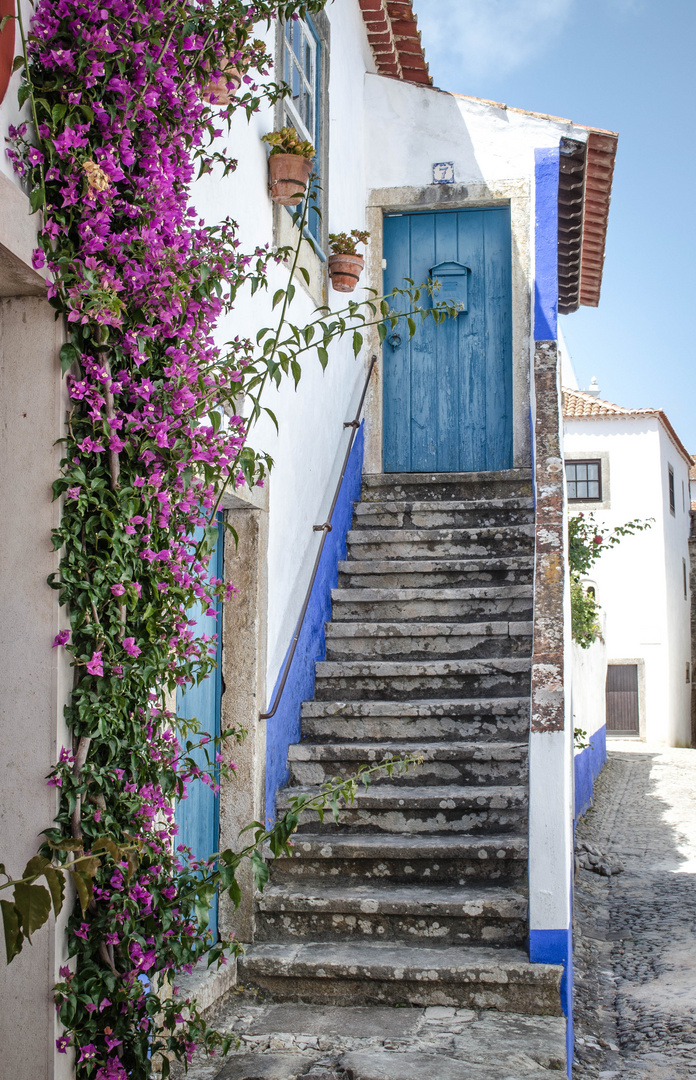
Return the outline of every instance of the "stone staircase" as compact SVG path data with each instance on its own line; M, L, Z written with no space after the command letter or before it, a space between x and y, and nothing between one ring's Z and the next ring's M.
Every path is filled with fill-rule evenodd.
M239 963L239 981L276 1000L339 1005L409 1004L471 1007L529 1014L560 1014L560 967L529 963L527 955L527 770L532 628L534 523L530 470L471 474L392 474L364 476L362 501L357 505L326 634L326 660L316 664L315 699L302 705L303 742L289 748L290 787L279 793L279 811L300 791L312 792L331 777L352 775L362 763L413 751L423 752L425 763L402 778L377 780L341 813L340 825L306 814L294 840L294 858L277 861L258 905L256 939Z

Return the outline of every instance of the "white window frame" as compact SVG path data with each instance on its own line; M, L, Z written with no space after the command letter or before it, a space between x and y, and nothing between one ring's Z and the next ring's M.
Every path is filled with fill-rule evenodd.
M316 145L317 109L317 51L315 38L311 30L303 20L288 19L284 26L283 37L283 76L288 85L293 86L293 76L296 71L300 82L311 103L311 131L306 125L295 106L291 97L283 99L284 111L291 124L302 137ZM311 81L300 64L292 46L292 41L288 39L288 28L293 34L299 30L302 40L302 55L309 44L311 57Z

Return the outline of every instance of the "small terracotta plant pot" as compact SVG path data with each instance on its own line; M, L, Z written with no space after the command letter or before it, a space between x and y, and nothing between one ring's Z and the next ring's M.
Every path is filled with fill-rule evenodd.
M328 259L328 269L334 291L342 292L351 292L355 290L364 266L364 256L356 254L331 254Z
M228 61L222 68L222 73L219 78L210 80L203 90L201 96L207 103L220 106L231 104L232 96L239 88L242 82L242 73L239 68Z
M269 162L271 197L274 203L287 206L297 206L301 201L305 194L313 167L313 159L304 157L297 154L286 154L280 153L270 155Z

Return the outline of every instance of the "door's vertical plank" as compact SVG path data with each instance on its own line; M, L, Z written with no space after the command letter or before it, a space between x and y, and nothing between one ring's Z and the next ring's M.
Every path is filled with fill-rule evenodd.
M383 467L385 472L410 471L412 467L410 449L411 407L410 352L407 329L403 321L393 332L388 325L388 334L382 350L383 365ZM396 288L404 288L404 276L410 276L410 215L384 216L384 255L386 263L383 279L383 289L385 294ZM395 333L401 336L401 344L395 348L389 343ZM403 303L393 305L395 310L403 309Z
M512 382L511 247L510 216L507 208L484 211L485 278L486 282L485 303L485 332L487 361L485 375L486 415L486 456L488 469L504 469L512 466Z
M436 361L436 328L431 318L423 322L417 318L417 333L410 343L411 401L410 438L412 471L429 471L438 469L437 446L438 402L438 387ZM436 260L435 227L440 215L428 214L411 215L411 262L409 275L417 285L427 281L430 271ZM420 302L425 306L429 301L425 295Z
M194 744L199 743L202 735L206 734L213 738L220 734L221 682L221 624L220 603L215 606L219 617L207 616L200 605L188 613L195 622L194 633L196 637L218 634L216 653L217 668L200 684L189 687L185 693L177 692L177 715L188 720L196 718L200 725L200 734L191 734L188 738ZM218 850L219 822L218 795L199 779L188 783L186 799L178 804L175 818L178 828L177 843L190 847L196 859L205 859ZM219 521L218 540L209 565L210 576L223 577L221 526ZM210 924L213 940L217 940L217 896L210 910ZM202 769L208 767L204 747L192 751L190 755ZM203 534L199 528L195 535L198 541ZM207 749L214 759L212 742Z
M459 369L457 320L448 319L438 327L434 337L435 367L434 379L437 396L437 429L436 434L437 454L436 471L459 471ZM434 214L436 242L433 263L439 263L458 260L457 223L458 215L456 211Z
M484 309L486 284L483 239L483 218L486 211L470 211L457 213L458 245L458 261L469 267L468 284L468 311L457 316L456 323L459 371L458 418L457 440L459 448L458 467L459 471L476 471L486 468L485 426L486 422L486 388L485 384L486 354Z

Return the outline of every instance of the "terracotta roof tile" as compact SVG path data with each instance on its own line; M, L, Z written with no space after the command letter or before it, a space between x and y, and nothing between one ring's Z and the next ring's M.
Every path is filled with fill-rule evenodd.
M417 19L412 6L412 0L359 0L360 5L377 69L380 74L395 77L404 81L432 85L432 81L417 27Z
M675 446L683 455L690 467L690 476L696 477L694 460L681 442L664 412L657 409L636 409L624 407L597 397L593 394L576 389L562 388L563 413L564 419L619 418L657 417Z

